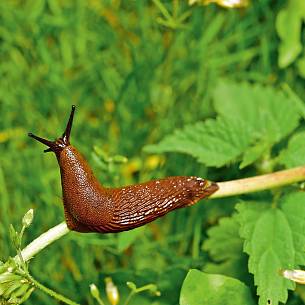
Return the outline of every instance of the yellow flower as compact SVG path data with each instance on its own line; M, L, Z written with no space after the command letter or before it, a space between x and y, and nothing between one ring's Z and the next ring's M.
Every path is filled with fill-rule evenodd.
M145 161L145 167L150 170L152 170L156 169L159 165L164 163L164 157L157 155L150 155L152 156L148 156Z

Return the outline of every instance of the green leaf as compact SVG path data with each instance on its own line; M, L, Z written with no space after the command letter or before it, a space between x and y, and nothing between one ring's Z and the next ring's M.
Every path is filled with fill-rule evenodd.
M130 246L131 246L134 241L142 234L144 233L145 227L140 227L129 231L125 231L118 234L117 245L118 251L121 252L125 250Z
M241 252L239 257L234 257L219 263L210 262L204 265L203 271L207 273L217 274L221 274L227 276L235 278L247 284L252 285L251 277L250 277L247 266L248 266L248 256L245 254Z
M12 240L13 245L16 249L20 247L21 240L20 238L20 234L17 232L12 224L10 224L9 230L10 236L11 242Z
M269 147L268 143L260 143L262 142L258 143L254 146L250 147L244 152L243 159L239 167L241 169L253 163L258 159L267 151Z
M223 81L216 86L214 93L214 107L218 114L229 119L234 120L238 117L242 121L247 124L251 131L262 144L264 147L267 143L272 144L276 143L294 130L297 126L300 118L299 111L293 102L291 97L284 95L281 91L277 91L270 87L259 85L251 85L247 83L235 83Z
M259 302L260 305L270 304L275 305L281 302L285 303L288 295L287 290L295 288L295 284L279 275L280 269L292 269L295 265L295 252L293 236L293 229L283 211L278 208L273 208L270 204L262 202L249 202L237 205L237 209L239 213L239 221L241 226L240 235L245 239L244 246L244 250L249 256L249 270L254 276L254 281L257 288L257 293L260 297Z
M304 266L305 264L305 217L304 219L305 211L305 193L301 192L293 193L286 196L282 199L282 203L281 207L287 219L292 232L293 238L295 258L295 263L294 267Z
M203 244L203 250L208 251L211 258L216 261L222 261L233 258L240 257L242 253L243 244L243 240L240 238L239 233L240 226L237 220L236 214L231 217L225 217L220 220L218 225L213 227L207 231L208 238Z
M300 76L304 78L305 78L305 52L303 52L303 56L298 60L297 65L298 71Z
M210 273L215 273L230 276L244 281L249 279L247 268L248 257L242 252L243 246L243 239L239 235L240 226L237 220L236 213L231 217L225 217L221 218L218 224L207 231L208 237L203 244L202 249L208 253L213 262L205 264L203 271Z
M282 87L285 93L286 94L290 97L289 98L294 105L295 108L298 109L299 113L302 117L304 120L305 118L305 105L303 100L291 89L287 83L283 83ZM305 60L305 55L304 58ZM305 74L305 69L304 72Z
M293 63L302 50L301 35L301 30L303 21L305 21L305 0L290 0L286 8L280 11L277 16L276 21L276 29L281 40L281 43L279 49L279 57L278 61L279 67L284 68Z
M289 140L288 147L284 150L282 150L279 156L278 162L288 168L304 165L305 165L305 132L299 132L301 133L294 134L292 138Z
M158 144L145 146L144 151L152 153L179 152L188 154L194 157L200 162L208 166L220 167L232 162L236 161L241 157L243 157L241 168L251 164L258 159L276 143L288 135L297 127L300 117L300 112L292 98L271 88L259 85L252 85L245 83L240 83L220 82L214 91L214 103L215 109L219 115L215 120L210 119L205 121L186 126L184 129L175 131L174 134L167 136Z
M231 304L238 305L242 305L246 304L249 305L254 304L249 288L239 280L221 275L213 274L209 274L193 269L191 269L188 273L183 283L180 296L180 305L220 305L218 304L227 305Z
M241 226L240 235L245 238L244 251L249 254L249 271L254 274L255 283L258 287L257 292L260 297L259 304L267 304L268 300L274 305L280 302L286 303L287 297L287 289L294 289L294 283L285 279L278 274L281 269L291 269L298 268L305 265L305 222L304 218L305 212L305 193L298 192L289 194L282 198L278 208L273 208L267 203L258 202L244 203L237 206L239 213L239 219Z
M172 135L168 136L158 144L154 145L148 145L143 149L147 152L153 153L174 152L179 152L186 153L198 159L198 161L210 166L220 167L230 162L235 161L250 144L253 137L248 125L238 119L233 120L225 119L220 117L215 120L210 119L204 122L199 122L193 125L188 125L182 130L178 130Z

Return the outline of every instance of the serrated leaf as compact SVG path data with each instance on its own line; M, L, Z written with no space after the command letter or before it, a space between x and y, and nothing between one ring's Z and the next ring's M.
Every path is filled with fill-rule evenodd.
M234 216L230 217L225 217L220 220L218 225L213 227L207 231L208 238L203 244L202 249L209 252L211 258L216 261L221 261L233 258L240 257L242 253L243 243L243 239L240 238L239 233L240 226L236 218L237 218L235 214Z
M147 152L153 153L174 152L180 152L189 154L198 159L198 161L210 166L220 167L237 159L250 144L253 138L253 135L247 124L238 119L230 120L219 117L215 120L210 119L204 122L199 122L193 125L187 125L183 130L178 130L172 135L168 136L158 144L154 145L148 145L143 149Z
M247 256L242 252L243 244L243 239L239 235L240 226L237 220L236 213L231 217L225 217L221 218L218 224L207 231L208 239L203 244L202 248L204 251L208 251L210 258L215 262L211 263L205 264L203 271L210 273L222 274L243 280L248 280L247 263Z
M260 296L259 303L261 305L269 304L276 305L280 302L286 303L288 294L287 290L295 288L294 283L282 277L278 272L282 269L291 269L295 264L295 252L292 228L284 212L278 208L273 208L270 204L262 202L250 202L237 205L237 209L239 213L239 221L241 226L240 235L245 239L244 246L244 250L249 256L249 270L254 276L254 281L257 288L257 294Z
M305 217L304 219L305 211L305 193L301 192L297 193L292 193L286 196L282 199L282 203L281 207L287 219L291 229L292 233L295 252L295 263L294 267L305 266Z
M281 91L277 91L270 87L259 85L251 85L247 83L235 83L223 81L216 86L213 94L214 98L214 107L218 114L229 119L234 120L237 116L245 123L247 123L248 127L260 142L272 144L276 143L286 136L296 128L300 118L299 111L290 97L285 96Z
M305 105L303 100L290 88L288 84L284 83L282 86L282 87L284 91L289 97L289 98L294 105L295 108L298 109L299 112L303 119L305 118ZM305 53L303 58L305 59ZM304 76L305 74L305 69L304 71Z
M219 115L215 120L209 120L186 126L184 129L175 131L174 134L167 136L158 144L145 146L144 151L152 153L179 152L188 154L194 157L200 162L210 166L220 167L231 162L237 161L243 155L242 167L252 164L276 143L285 137L297 127L300 117L300 111L291 97L285 96L282 92L276 91L272 88L259 85L252 85L245 83L238 83L220 82L214 92L214 106Z
M268 143L261 142L251 147L244 152L243 159L239 167L241 169L253 163L263 155L268 148L269 147Z
M215 274L208 274L192 268L188 273L183 283L180 296L180 305L232 305L230 304L239 305L247 304L248 305L254 304L249 288L243 283L236 279L221 275Z
M304 165L305 165L305 132L300 132L302 133L294 134L293 137L289 140L288 147L284 150L282 150L279 156L278 162L288 168Z

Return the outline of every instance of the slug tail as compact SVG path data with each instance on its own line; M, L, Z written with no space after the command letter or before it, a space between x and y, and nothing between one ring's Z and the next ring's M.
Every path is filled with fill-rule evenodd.
M205 197L207 197L211 195L216 192L219 188L218 184L214 182L207 180L206 179L206 184L203 190L203 191L205 194L204 198Z
M49 147L50 148L45 149L44 152L53 152L57 154L61 151L66 147L70 145L70 137L73 121L75 110L75 105L72 105L72 109L70 115L66 128L62 136L55 140L56 141L51 141L41 137L37 136L32 133L28 133L28 136Z

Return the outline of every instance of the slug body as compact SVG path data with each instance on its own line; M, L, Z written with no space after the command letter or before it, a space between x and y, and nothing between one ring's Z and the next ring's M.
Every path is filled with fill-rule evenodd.
M30 133L29 136L50 147L45 152L53 151L56 155L60 169L65 217L69 229L80 232L94 232L109 233L125 231L141 226L158 218L175 209L195 204L199 200L210 195L215 192L218 188L217 184L198 177L177 176L119 188L106 188L101 185L94 175L90 167L86 161L76 148L71 145L69 140L75 108L73 105L70 117L66 129L63 136L54 141L51 141L41 138Z

